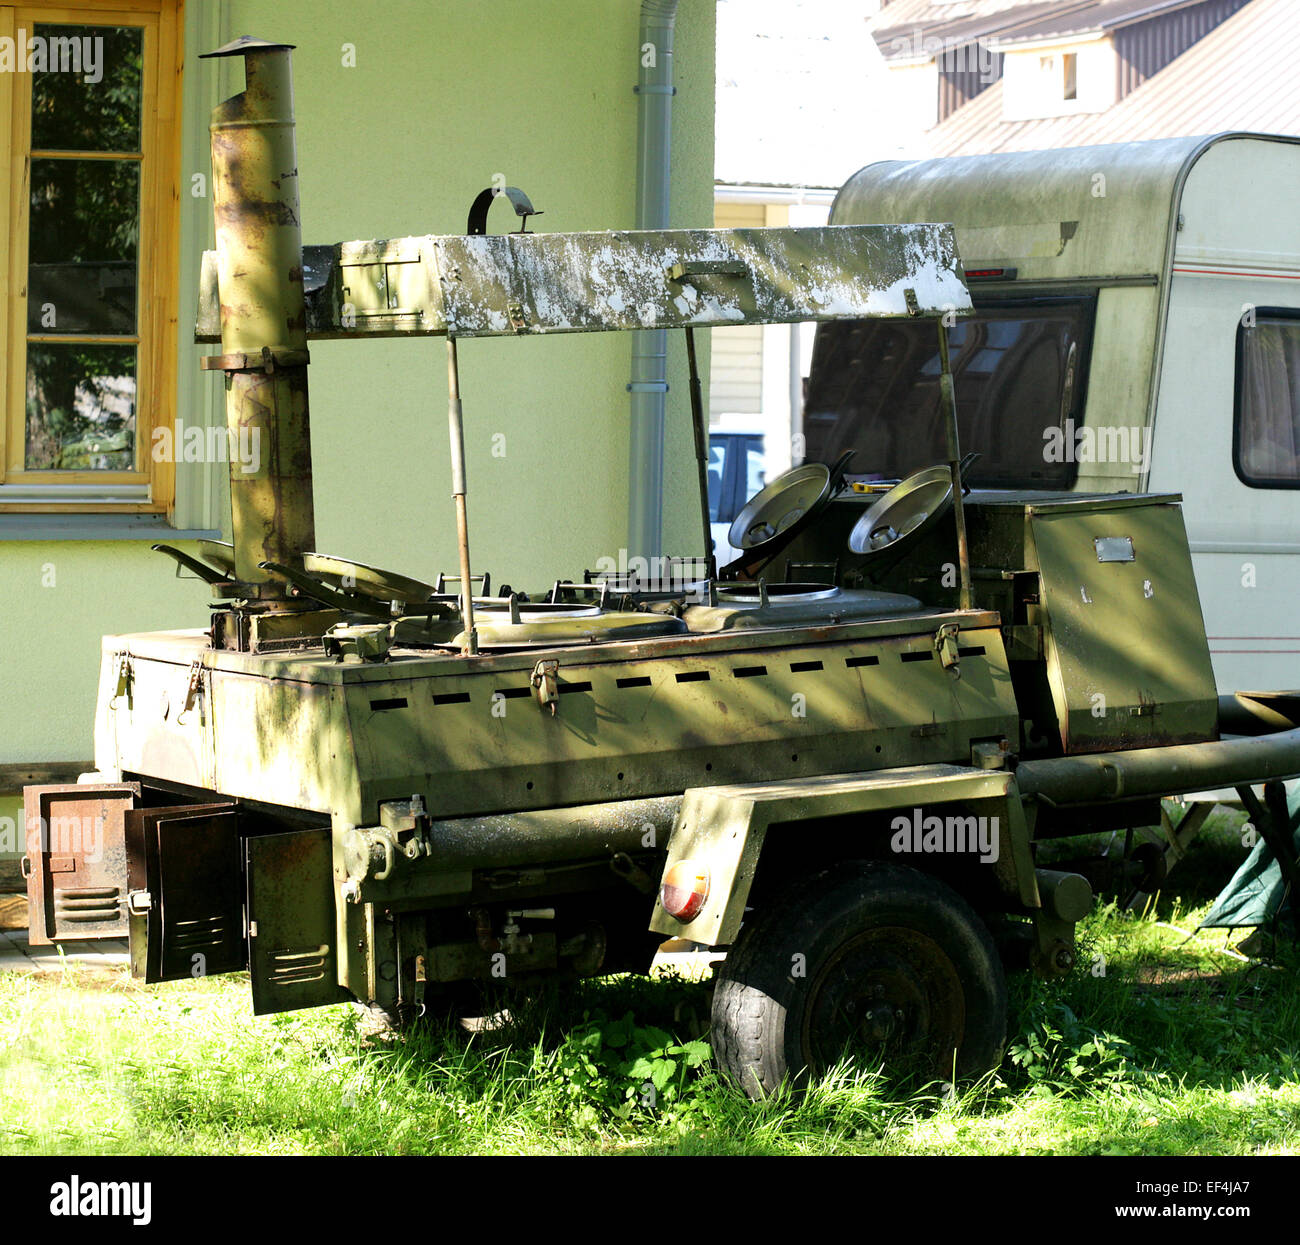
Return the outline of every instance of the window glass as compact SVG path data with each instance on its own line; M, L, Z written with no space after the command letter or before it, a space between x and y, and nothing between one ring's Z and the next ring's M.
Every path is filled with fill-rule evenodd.
M136 330L136 288L139 211L139 167L137 162L34 158L31 167L28 331L35 334L133 334Z
M26 470L130 471L136 468L136 383L139 349L137 303L141 193L141 118L144 34L142 28L37 23L32 32L47 50L46 65L30 74L31 116L24 464Z
M1236 471L1243 482L1256 487L1300 487L1300 313L1289 314L1260 309L1252 326L1240 326L1234 439Z
M725 474L726 439L716 440L710 442L707 476L710 521L722 521L720 513L723 501L723 486Z
M32 74L32 147L39 150L139 152L144 36L143 28L36 24L33 33L43 39L48 50L46 69Z
M949 329L949 357L954 380L961 451L981 454L966 477L976 487L1070 488L1077 474L1077 463L1048 461L1063 456L1046 453L1050 433L1081 413L1096 297L1091 296L990 301ZM847 448L857 451L848 471L855 478L896 479L948 458L939 401L941 367L934 321L874 320L819 324L815 341L803 421L807 459L831 464Z
M765 485L765 461L763 440L759 438L749 438L746 442L746 481L743 500L746 501L760 491Z
M128 347L59 343L29 346L27 381L27 441L25 455L28 470L130 470L134 462L135 378L135 349Z

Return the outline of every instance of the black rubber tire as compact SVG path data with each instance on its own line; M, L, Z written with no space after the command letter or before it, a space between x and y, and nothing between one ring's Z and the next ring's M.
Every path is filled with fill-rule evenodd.
M881 862L850 862L805 878L746 923L721 967L712 1010L712 1044L717 1065L753 1099L765 1097L788 1079L796 1090L849 1053L860 1066L880 1067L911 1082L976 1078L1000 1063L1006 1036L1006 979L989 931L963 898L935 878L910 868Z

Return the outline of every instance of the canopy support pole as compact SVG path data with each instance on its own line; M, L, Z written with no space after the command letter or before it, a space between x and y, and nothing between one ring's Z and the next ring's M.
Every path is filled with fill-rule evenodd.
M937 323L938 344L940 359L940 402L945 431L953 495L953 508L957 533L960 609L967 610L972 609L972 593L969 551L964 509L954 383L950 365L947 325L941 316Z
M466 479L462 405L460 395L456 338L448 334L447 347L449 403L449 426L452 480L452 493L456 511L457 536L461 585L461 602L463 630L462 652L467 655L476 653L478 649L473 613L473 592L469 548L466 493Z
M698 370L694 328L687 326L685 332L689 377L690 401L695 444L704 543L703 550L709 580L716 579L716 558L712 545L707 478L708 444L707 423L703 407L701 380Z

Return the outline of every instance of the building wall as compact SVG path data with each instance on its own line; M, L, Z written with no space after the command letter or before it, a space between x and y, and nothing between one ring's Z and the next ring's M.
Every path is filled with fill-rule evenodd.
M888 65L889 81L897 115L920 129L929 129L939 122L939 72L936 62L932 59L927 61Z
M711 355L709 410L713 423L724 414L758 414L763 408L763 325L745 325L710 329ZM762 228L768 223L768 205L760 202L746 203L717 202L714 211L714 224L719 228Z
M639 5L632 0L389 0L380 7L328 0L193 0L186 11L180 240L182 321L176 412L190 424L220 421L220 381L197 368L208 348L187 343L200 253L212 245L211 200L190 194L192 174L208 172L207 115L214 102L242 87L242 67L195 58L241 33L293 43L304 241L311 242L463 231L470 201L500 171L546 212L534 226L543 230L630 228L634 220ZM465 343L461 351L474 567L524 587L579 573L626 543L629 341L625 334ZM310 372L318 547L424 578L453 567L455 548L447 449L445 355L441 338L419 341L314 343ZM0 762L88 759L101 634L205 625L208 592L138 540L42 540L18 540L0 515ZM680 0L675 57L673 225L709 226L712 216L714 14L712 0ZM699 528L683 348L671 344L665 547L693 551ZM221 467L177 465L177 524L229 529ZM499 206L488 223L493 232L515 227ZM504 457L493 456L494 435L504 434Z
M1010 121L1104 111L1116 102L1117 69L1114 47L1108 38L1044 45L1006 53L1004 60L1003 119ZM1070 56L1075 57L1075 98L1065 99L1063 61Z

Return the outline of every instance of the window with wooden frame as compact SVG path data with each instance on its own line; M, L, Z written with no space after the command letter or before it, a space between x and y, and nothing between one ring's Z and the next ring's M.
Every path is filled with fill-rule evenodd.
M154 461L152 429L169 423L176 384L180 56L178 0L72 0L62 5L0 6L0 168L7 173L0 197L0 234L6 242L0 285L0 511L167 512L175 481L171 461Z

